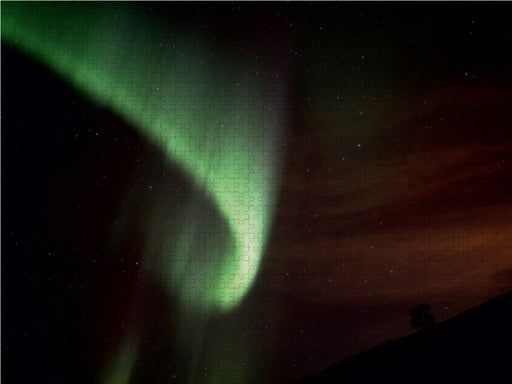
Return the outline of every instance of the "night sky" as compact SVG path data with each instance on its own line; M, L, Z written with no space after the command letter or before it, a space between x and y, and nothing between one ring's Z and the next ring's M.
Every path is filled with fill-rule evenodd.
M3 27L17 6L2 3L2 380L6 383L59 382L94 383L290 383L326 368L332 363L414 332L409 311L420 304L427 304L438 323L512 289L512 7L507 3L297 3L81 4L51 33L37 7L30 11L41 24L40 36L19 35ZM63 33L89 23L72 18L82 14L94 21L83 35L90 44L110 44L98 78L85 82L76 74L103 58L84 54L86 67L71 63L57 64L61 49L76 46L82 37ZM177 132L159 141L168 121L177 123ZM114 39L109 33L122 20L131 20ZM43 40L52 33L57 42L54 55L52 42ZM177 106L164 120L169 101Z

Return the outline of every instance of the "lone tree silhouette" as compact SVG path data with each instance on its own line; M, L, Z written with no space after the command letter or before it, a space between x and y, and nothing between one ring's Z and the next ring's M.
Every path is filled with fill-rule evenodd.
M420 330L428 327L433 325L435 322L434 314L433 316L430 312L430 305L424 304L419 304L410 311L411 320L411 324L414 329Z

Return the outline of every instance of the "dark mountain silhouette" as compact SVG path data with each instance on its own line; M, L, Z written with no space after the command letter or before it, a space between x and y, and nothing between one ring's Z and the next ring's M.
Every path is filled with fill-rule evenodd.
M428 327L412 335L383 345L344 360L333 365L324 372L300 380L297 384L338 383L361 383L370 382L409 383L444 383L451 382L462 383L473 382L502 383L510 381L512 354L512 291L444 322Z

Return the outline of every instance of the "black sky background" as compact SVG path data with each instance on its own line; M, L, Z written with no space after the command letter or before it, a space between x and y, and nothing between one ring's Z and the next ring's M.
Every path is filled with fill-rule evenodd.
M219 333L227 327L240 328L246 343L253 343L258 359L253 382L286 383L321 370L333 362L413 332L408 311L420 302L428 302L438 322L512 289L511 237L512 203L512 94L512 16L510 3L480 3L239 3L174 5L162 3L137 6L157 23L181 23L181 28L199 28L212 37L212 43L238 55L271 62L276 56L288 73L290 91L285 109L290 118L286 130L285 159L276 218L261 271L248 297L231 317L216 324ZM142 289L145 331L152 343L144 346L140 379L158 382L170 376L164 362L176 335L163 330L176 320L158 310L175 305L157 285L138 286L138 262L143 252L141 234L148 202L142 197L134 208L134 219L114 258L107 258L116 228L117 212L129 190L156 183L164 170L185 192L191 188L186 178L118 116L84 99L37 64L2 45L2 378L6 383L53 382L95 382L108 351L122 340L125 314Z

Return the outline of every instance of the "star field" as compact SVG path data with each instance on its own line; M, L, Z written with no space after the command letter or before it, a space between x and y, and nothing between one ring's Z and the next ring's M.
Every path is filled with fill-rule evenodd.
M512 289L511 225L512 217L511 53L510 8L509 4L422 4L288 3L115 4L41 5L38 12L7 2L2 8L2 373L5 381L27 383L42 379L49 382L167 383L292 383L340 360L417 331L411 325L411 310L424 303L438 323ZM58 12L62 17L49 29L45 20Z

